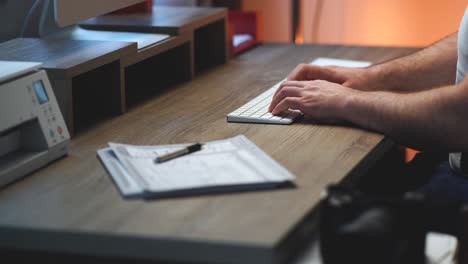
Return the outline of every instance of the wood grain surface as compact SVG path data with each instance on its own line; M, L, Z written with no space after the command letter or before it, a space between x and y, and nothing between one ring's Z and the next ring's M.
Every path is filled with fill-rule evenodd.
M167 239L171 241L189 241L191 245L201 242L240 245L271 249L278 245L315 206L324 187L331 183L340 181L356 167L366 161L367 155L381 144L384 136L357 128L320 125L303 120L288 126L274 125L226 123L226 115L284 78L298 63L311 61L317 57L328 57L378 62L409 53L415 49L393 48L267 44L248 52L224 65L202 74L192 81L162 92L150 100L132 109L127 113L99 124L77 135L73 141L69 156L54 163L22 180L0 191L0 235L14 238L21 233L21 238L0 242L0 246L45 248L54 246L58 250L69 250L73 243L84 241L86 236L111 235L113 239L124 238L133 242L145 239L154 242L145 254L158 254L156 241ZM149 145L207 141L228 138L242 133L298 177L294 187L267 191L221 194L146 201L124 200L119 193L96 156L96 150L106 146L107 142ZM103 254L130 252L133 248L119 249L116 242L115 249L98 253ZM103 245L81 247L92 252ZM60 233L68 233L67 239L60 240ZM77 240L70 234L81 234ZM37 239L39 234L44 240Z
M107 15L101 16L87 20L81 23L82 27L93 29L112 30L136 32L145 32L166 34L173 35L178 35L190 32L200 27L219 20L226 18L227 14L227 8L197 7L185 7L155 6L153 12L147 13L128 14L122 15Z
M174 37L170 37L170 38L160 42L155 45L138 50L136 53L132 53L128 54L122 58L121 62L123 67L127 67L133 65L137 63L153 57L159 54L167 51L186 43L190 43L193 37L191 33L178 36Z
M137 48L136 43L105 41L83 41L77 40L55 39L18 38L0 44L0 60L33 61L42 62L45 68L53 72L56 79L62 79L71 78L117 60L127 54L137 53Z

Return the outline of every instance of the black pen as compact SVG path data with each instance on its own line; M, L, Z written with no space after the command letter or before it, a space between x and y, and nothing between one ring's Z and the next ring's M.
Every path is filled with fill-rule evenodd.
M156 163L161 163L180 157L189 154L193 153L202 149L202 144L198 143L191 145L184 148L171 153L167 154L157 157L154 161Z

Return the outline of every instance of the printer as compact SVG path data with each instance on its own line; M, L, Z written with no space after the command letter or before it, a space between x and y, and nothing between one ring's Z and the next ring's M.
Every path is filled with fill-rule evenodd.
M70 136L61 113L46 72L41 69L41 63L25 62L14 62L0 61L0 188L67 154L70 142Z

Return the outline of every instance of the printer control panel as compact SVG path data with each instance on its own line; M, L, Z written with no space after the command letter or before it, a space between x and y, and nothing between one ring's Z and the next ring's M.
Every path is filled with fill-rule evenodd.
M43 79L38 79L31 82L27 87L28 92L31 98L32 103L37 106L43 121L45 135L50 143L55 144L61 141L66 140L69 136L66 130L62 115L59 111L57 104L52 103L50 97L54 95L49 95L48 90L45 86L49 84ZM55 97L51 99L55 102Z

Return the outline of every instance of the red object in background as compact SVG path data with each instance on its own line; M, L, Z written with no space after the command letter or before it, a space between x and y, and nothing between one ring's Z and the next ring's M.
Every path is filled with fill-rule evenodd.
M407 148L405 148L405 162L409 163L410 162L414 159L414 157L420 152L418 151L413 149Z
M254 46L258 44L257 31L257 16L255 12L231 11L228 12L229 34L229 40L231 44L231 57ZM251 35L252 39L244 42L235 47L233 44L234 35Z
M134 5L117 11L113 12L113 14L121 14L138 13L142 13L151 12L152 10L153 4L153 0L146 0L146 1L139 4Z

